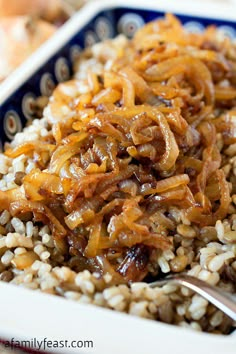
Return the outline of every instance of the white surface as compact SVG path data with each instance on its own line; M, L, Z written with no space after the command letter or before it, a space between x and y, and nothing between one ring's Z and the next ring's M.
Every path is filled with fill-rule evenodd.
M14 286L0 282L0 337L30 340L35 337L39 340L45 337L51 340L94 340L94 348L89 350L62 349L60 353L130 354L134 352L136 354L167 354L171 353L180 354L207 354L211 353L218 354L235 354L236 335L227 336L218 336L199 333L174 326L170 326L156 322L137 318L88 305L83 305L67 300ZM203 16L235 20L236 16L235 5L229 4L223 6L204 1L204 6L199 6L198 2L182 0L177 2L173 0L157 1L120 0L114 1L107 0L90 4L75 16L26 62L1 86L0 95L0 105L25 80L63 45L100 10L118 5L134 7L159 9L170 12L192 14Z
M75 302L60 298L6 284L0 282L0 314L1 318L0 331L0 336L29 339L35 337L39 339L47 338L53 340L94 340L94 348L88 351L84 350L63 349L58 353L125 354L197 354L235 354L236 336L219 336L200 333L185 329L135 317L88 305L81 305Z

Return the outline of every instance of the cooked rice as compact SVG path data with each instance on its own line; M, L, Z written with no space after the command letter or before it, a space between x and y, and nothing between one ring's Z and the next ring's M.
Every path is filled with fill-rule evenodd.
M86 304L92 304L142 317L190 328L199 331L214 333L228 334L233 329L231 320L200 296L187 289L168 284L159 288L152 289L145 283L136 282L130 285L113 286L111 275L106 274L102 277L97 273L91 274L88 270L78 271L79 266L76 262L76 256L69 259L65 258L60 249L60 244L56 243L48 226L37 223L30 219L21 219L13 216L5 209L0 216L0 279L10 283L51 294L59 295L71 300ZM194 276L231 293L236 295L236 194L231 194L231 202L227 218L223 220L217 220L215 226L205 226L201 228L190 222L180 210L174 206L169 208L169 214L176 230L173 235L175 248L157 252L156 257L149 266L152 273L153 268L159 273L179 272L186 271L190 275ZM90 92L85 79L87 70L100 74L104 68L110 70L113 62L124 51L128 44L126 37L119 36L115 40L93 46L90 54L82 58L77 65L75 76L81 84L76 87L67 85L61 87L68 95L73 96ZM23 154L15 159L0 154L0 190L5 191L18 187L15 178L17 172L22 172L27 174L36 167L36 162ZM16 135L10 146L14 148L27 141L37 141L51 134L50 122L54 119L49 105L45 108L43 118L34 120L31 125ZM222 135L217 134L217 143L220 148L223 158L222 168L231 184L236 180L236 143L224 150ZM60 117L72 114L71 109L65 105L57 107Z

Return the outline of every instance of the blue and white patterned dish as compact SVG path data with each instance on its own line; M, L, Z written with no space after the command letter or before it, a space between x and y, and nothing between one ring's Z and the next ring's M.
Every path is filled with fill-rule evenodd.
M74 60L78 57L80 51L85 47L90 46L95 43L113 37L119 33L124 33L127 37L131 38L137 29L141 27L147 22L164 15L164 10L158 10L139 8L132 8L122 5L117 6L111 5L106 6L97 13L83 26L78 21L76 24L77 17L73 18L61 31L32 57L33 62L36 55L41 56L43 61L35 64L35 70L24 80L18 80L19 69L15 74L11 84L11 93L6 97L3 83L0 93L0 143L11 140L14 136L32 117L32 111L31 106L36 97L41 95L46 96L50 96L55 86L60 82L68 80L72 73L72 68ZM190 15L175 11L187 30L194 32L201 32L208 24L214 24L218 26L221 31L232 39L236 39L236 25L234 21L230 21ZM60 48L55 47L45 61L45 54L42 53L42 49L46 52L51 43L54 44L56 40L60 45L60 35L64 29L70 29L72 24L73 30L68 36L62 39ZM28 64L22 66L21 70L28 71ZM14 80L17 86L14 89Z

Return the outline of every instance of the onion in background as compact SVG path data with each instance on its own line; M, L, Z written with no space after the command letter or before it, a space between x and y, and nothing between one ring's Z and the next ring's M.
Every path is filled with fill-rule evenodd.
M30 55L52 35L56 30L55 26L45 21L41 20L34 19L28 16L22 16L18 17L14 17L4 18L0 19L0 82L4 79Z
M79 8L87 1L85 0L0 0L0 78L1 82L55 32L57 27L64 22Z
M0 0L0 17L16 16L29 15L34 16L41 17L50 22L53 22L62 16L64 11L62 5L62 1L58 0Z

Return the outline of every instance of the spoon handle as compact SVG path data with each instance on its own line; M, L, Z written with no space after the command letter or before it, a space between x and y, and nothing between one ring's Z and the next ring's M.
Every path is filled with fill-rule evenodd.
M219 289L199 279L185 274L181 274L180 276L176 275L167 277L164 279L158 280L149 284L153 288L157 286L165 285L167 283L172 282L186 287L192 290L197 293L203 297L231 318L236 323L236 302L230 295Z

